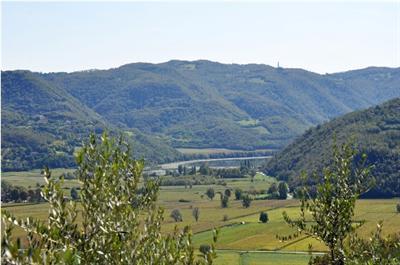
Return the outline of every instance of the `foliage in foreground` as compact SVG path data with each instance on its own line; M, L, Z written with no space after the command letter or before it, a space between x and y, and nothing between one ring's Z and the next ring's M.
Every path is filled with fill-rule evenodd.
M360 193L366 188L365 184L368 180L370 168L365 166L363 162L358 167L354 167L353 159L356 155L355 150L350 144L344 144L339 148L334 144L333 153L333 166L323 169L323 179L322 183L318 184L315 196L312 196L306 187L302 190L301 197L300 217L297 219L290 218L285 212L283 213L285 221L294 228L324 243L329 249L329 256L324 258L326 259L324 264L340 265L345 264L344 241L347 236L354 231L355 228L353 219L355 203ZM318 176L314 172L314 178L318 179ZM312 216L305 216L308 211ZM364 155L364 162L366 158Z
M386 238L382 237L382 222L377 225L377 229L371 236L369 240L365 240L358 237L355 233L351 235L349 243L349 248L346 249L346 257L347 261L346 264L353 265L395 265L400 264L400 233L392 235Z
M174 233L167 235L161 234L160 227L163 217L163 210L156 205L158 189L158 184L153 181L147 181L140 187L140 179L143 168L143 161L132 159L129 147L122 140L116 141L104 134L99 142L93 134L77 155L77 177L82 183L82 190L80 194L82 222L79 226L77 222L77 203L65 200L61 188L63 179L57 180L52 178L49 170L45 168L44 173L46 184L42 192L42 196L49 204L49 214L47 223L30 218L24 219L17 219L5 211L2 215L3 226L2 255L2 264L211 264L215 253L214 246L200 258L196 260L192 243L192 236L188 226L182 231L175 229ZM21 227L26 233L27 246L23 249L20 239L14 241L11 236L13 227Z

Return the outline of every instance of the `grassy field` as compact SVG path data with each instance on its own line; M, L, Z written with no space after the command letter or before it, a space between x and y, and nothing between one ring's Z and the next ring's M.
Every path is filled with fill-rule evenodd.
M42 185L45 183L43 176L41 174L41 170L37 169L37 170L24 171L20 172L7 172L1 173L1 180L7 181L13 185L18 186L22 186L28 188L35 188L37 184ZM57 168L51 170L52 176L58 177L62 175L63 173L74 172L74 169ZM64 180L64 187L75 187L79 186L78 181L74 180Z
M305 254L279 253L277 252L274 253L270 252L247 252L225 251L217 251L217 257L215 261L215 265L230 265L234 264L247 265L307 265L311 255Z
M224 153L227 154L238 153L249 152L245 150L228 149L224 148L177 148L178 151L184 154L200 154L205 155L216 154L220 154ZM257 150L252 150L252 152L258 152L275 151L272 149L255 149ZM258 126L258 130L266 131L268 132L264 127Z
M260 252L251 252L261 250L295 252L308 250L308 246L311 242L314 251L326 251L326 247L319 242L303 235L293 240L282 242L276 239L276 235L285 236L295 232L283 221L282 212L285 211L294 218L299 212L297 200L254 200L249 208L244 208L240 201L235 201L233 193L230 199L228 208L221 208L218 193L213 200L209 200L204 194L208 187L213 187L217 193L229 188L240 188L244 190L250 190L255 189L260 190L267 189L275 180L258 173L253 182L249 179L225 179L226 186L218 185L195 185L190 189L183 186L161 186L159 197L159 205L163 207L165 219L162 228L165 233L173 230L176 225L179 229L189 224L194 234L193 240L196 248L202 244L211 242L212 236L211 229L218 226L220 230L217 246L219 254L215 264L307 264L309 254L299 254ZM375 228L377 223L382 219L384 234L400 232L400 214L396 213L396 204L400 201L397 199L357 200L355 212L355 220L359 221L364 220L365 224L356 231L364 237L368 237ZM3 204L2 208L8 210L18 216L22 217L31 216L46 220L48 212L47 204ZM29 172L12 172L3 174L2 178L18 185L35 187L36 182L43 183L39 170ZM172 209L180 209L184 221L176 223L169 216ZM258 222L260 211L267 211L269 218L269 222L265 224ZM198 207L200 211L200 217L197 223L192 216L193 207ZM66 181L66 185L74 186L79 185L75 180ZM55 176L61 174L62 170L52 171ZM16 236L21 236L21 231L16 231Z
M285 224L281 212L286 211L290 216L295 217L299 211L297 207L290 207L286 206L284 207L267 211L270 221L266 224L258 223L259 214L249 215L232 220L236 225L221 228L219 239L217 243L217 249L254 250L275 250L298 251L307 251L309 242L311 243L314 251L326 251L326 247L322 244L314 239L303 236L290 241L282 242L276 239L276 235L284 236L295 232ZM365 220L365 224L356 231L366 239L375 228L377 223L381 220L383 221L383 232L385 235L400 232L400 214L396 213L396 204L399 200L393 199L386 200L359 200L356 205L355 216L355 220ZM199 245L205 243L211 239L211 231L195 234L194 241ZM239 224L239 222L245 222L245 224Z

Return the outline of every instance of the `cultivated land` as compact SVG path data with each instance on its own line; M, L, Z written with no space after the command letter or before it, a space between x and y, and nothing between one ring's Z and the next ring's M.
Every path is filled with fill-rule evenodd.
M42 170L38 169L34 170L17 172L2 172L1 174L2 180L8 181L11 184L17 186L22 186L26 188L34 188L38 182L41 185L45 184L45 181L41 173ZM72 173L75 171L72 169L57 168L51 170L53 176L59 176L64 173ZM78 181L74 180L65 180L65 187L69 187L78 186Z
M270 252L244 252L222 251L218 251L216 262L217 265L228 265L232 264L251 265L288 265L286 264L295 265L307 265L311 255L305 254L286 253Z
M211 242L212 238L211 228L220 227L219 239L216 245L218 252L217 264L307 264L309 257L308 253L292 253L296 252L307 252L309 244L312 243L312 250L316 252L326 251L325 247L318 241L302 236L286 242L282 242L276 239L276 235L285 236L295 232L286 225L282 217L282 212L286 211L291 216L296 216L299 212L297 200L254 200L249 208L243 208L241 201L235 201L233 193L230 199L228 208L221 208L218 193L213 200L209 200L204 194L208 187L213 187L216 192L223 191L227 188L240 188L244 190L260 189L266 189L276 180L258 174L252 183L251 178L231 179L224 179L227 185L195 185L191 188L182 186L161 186L159 200L160 204L165 210L165 218L163 230L170 233L176 225L180 228L190 224L194 234L193 238L196 248L202 244ZM383 231L385 235L400 232L400 214L396 213L396 204L400 201L397 199L357 200L355 212L355 220L360 221L364 220L365 224L356 230L359 234L367 238L375 228L378 221L383 220ZM3 204L2 208L8 210L18 216L22 217L31 216L46 220L47 216L47 203L39 204ZM35 187L36 183L43 184L43 179L40 175L40 170L24 172L11 172L2 174L2 179L18 185ZM180 209L184 221L176 223L169 216L172 209ZM70 187L78 187L79 183L74 180L65 180L65 191L68 196ZM266 211L269 216L269 223L263 224L258 222L260 211ZM197 223L192 216L193 207L198 207L200 211L200 217ZM64 169L53 170L54 177L60 175ZM20 236L22 231L16 231L16 236ZM222 221L226 214L228 220Z

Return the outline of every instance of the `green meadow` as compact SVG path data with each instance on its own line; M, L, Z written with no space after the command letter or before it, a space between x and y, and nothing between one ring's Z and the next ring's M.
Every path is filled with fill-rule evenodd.
M258 174L253 180L249 178L235 179L225 179L225 185L193 185L192 188L181 186L160 186L159 205L164 208L164 215L163 232L171 232L175 227L182 228L187 225L191 226L194 236L195 248L212 241L212 228L219 228L219 235L216 247L219 253L215 263L219 265L226 264L307 264L309 257L307 253L310 243L314 252L322 252L327 250L323 244L316 240L303 235L288 241L280 241L276 236L285 236L292 235L295 231L284 222L281 212L285 211L292 217L296 217L299 212L299 202L293 199L283 200L253 200L250 207L244 209L242 202L234 199L234 194L231 195L227 208L221 208L218 192L222 192L228 188L240 188L244 190L261 189L267 189L275 179ZM396 204L400 201L396 199L370 199L356 201L355 220L366 222L356 231L366 239L374 229L379 221L383 221L383 231L385 235L400 232L400 215L396 211ZM3 204L2 208L20 217L32 216L46 221L48 209L46 203L34 204ZM28 187L35 187L36 183L43 184L43 179L40 175L40 170L25 172L11 172L2 174L2 179L17 185ZM183 217L183 222L175 222L170 216L172 209L179 209ZM79 183L75 180L64 180L65 191L67 195L71 187L79 187ZM204 194L209 187L213 187L217 193L213 200L208 199ZM258 219L261 211L268 212L269 223L260 223ZM192 215L192 209L197 206L200 210L200 219L196 222ZM64 169L53 170L54 176L60 175ZM21 231L15 230L15 236L22 236ZM78 223L80 219L78 214Z

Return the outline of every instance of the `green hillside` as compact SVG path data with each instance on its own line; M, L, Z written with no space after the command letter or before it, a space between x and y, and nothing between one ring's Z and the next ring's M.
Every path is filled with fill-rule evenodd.
M335 135L339 144L352 138L353 136L360 152L365 152L368 157L368 164L373 165L372 174L376 178L377 186L364 196L400 196L400 98L397 98L380 105L361 111L356 111L335 119L322 125L309 129L293 143L277 154L267 164L265 169L266 173L284 180L289 180L294 187L298 182L298 177L302 171L310 172L314 170L319 170L329 163L329 159L332 149L332 142Z
M115 135L123 132L109 124L100 116L64 91L42 79L38 78L36 74L25 71L16 71L14 72L2 72L2 170L24 170L34 168L41 168L45 165L52 167L70 167L75 164L73 155L75 148L80 146L82 139L86 139L89 132L101 133L105 128ZM125 136L129 139L135 140L134 147L140 152L136 152L136 156L144 156L150 160L167 162L178 157L179 153L159 140L146 135L132 128Z
M254 64L245 65L223 64L207 61L171 61L166 63L158 64L136 63L109 70L84 72L48 74L39 76L58 85L113 124L128 128L137 128L143 132L161 135L175 147L220 147L236 149L281 148L310 127L356 109L365 108L400 95L400 69L380 68L370 68L353 72L329 75L321 75L298 69L286 69Z
M308 128L348 112L377 104L400 95L400 68L370 68L342 73L322 75L299 69L288 69L252 64L245 65L223 64L207 61L172 61L161 64L135 63L108 70L96 70L67 73L35 73L27 71L2 71L2 170L20 170L41 167L45 164L58 167L72 166L74 149L81 144L81 139L91 131L100 132L106 127L114 133L123 132L134 139L137 153L154 162L172 161L183 157L173 148L223 148L237 150L280 150Z

